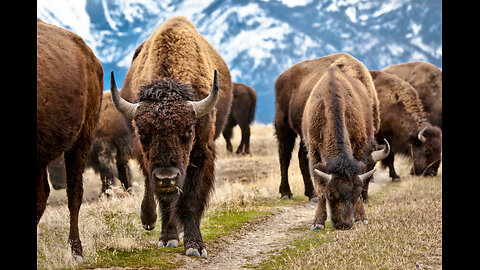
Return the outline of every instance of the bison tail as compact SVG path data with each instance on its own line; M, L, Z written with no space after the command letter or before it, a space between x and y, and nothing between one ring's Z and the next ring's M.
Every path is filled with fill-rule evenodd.
M257 95L255 91L249 91L251 101L251 105L249 109L248 115L248 119L247 119L249 124L251 124L253 122L255 115L256 106L257 100Z

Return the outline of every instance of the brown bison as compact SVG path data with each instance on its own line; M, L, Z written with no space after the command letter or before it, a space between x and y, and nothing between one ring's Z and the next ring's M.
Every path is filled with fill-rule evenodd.
M394 170L394 154L398 153L412 158L413 166L411 173L417 175L433 176L437 174L438 167L441 161L441 130L437 127L431 125L426 118L424 113L422 104L417 93L413 87L408 83L391 74L380 71L370 71L372 76L380 103L381 125L376 138L380 141L386 138L391 144L392 154L382 161L382 166L388 166L389 170L389 174L393 181L397 181L401 179Z
M155 194L161 211L162 223L158 246L177 247L180 229L184 228L184 248L187 256L207 257L207 253L200 230L200 220L214 186L214 160L216 156L214 138L221 133L230 109L232 98L232 83L228 67L222 58L210 44L198 33L194 25L184 17L173 17L166 21L143 43L137 49L124 81L121 97L118 93L112 73L111 82L112 99L115 106L126 118L130 119L135 131L135 141L139 144L141 166L146 178L144 196L141 207L141 220L145 229L150 230L154 228L157 219Z
M367 179L373 175L375 163L389 154L388 142L384 150L377 150L377 144L374 136L379 124L378 101L371 77L364 65L349 54L339 53L298 63L289 68L278 77L275 83L275 103L276 107L275 128L278 141L282 182L280 186L280 192L283 198L291 198L292 194L288 184L288 167L296 136L300 135L300 147L298 155L305 186L305 194L310 198L315 198L311 177L315 179L317 185L318 205L312 229L324 228L326 216L326 201L330 203L333 226L338 229L350 229L354 220L367 222L360 196L363 189L368 189Z
M103 70L100 63L91 50L79 36L71 32L52 25L47 24L37 19L37 173L37 225L43 213L50 192L47 177L47 166L64 152L68 205L70 213L70 230L68 240L71 246L72 254L77 261L82 261L82 248L78 228L78 216L83 194L82 174L84 170L100 111L103 83Z
M233 83L233 99L230 113L227 122L223 131L223 137L225 138L227 150L232 153L232 146L231 141L233 128L237 125L240 127L242 135L240 144L237 149L236 153L249 153L250 131L250 125L254 119L256 106L257 96L256 91L250 86L240 83Z
M442 128L442 71L434 65L424 62L411 62L395 65L391 65L381 70L383 71L392 74L409 83L417 92L421 101L428 120L431 124Z
M94 133L94 138L86 168L91 168L97 173L99 173L102 184L101 194L109 195L108 191L114 181L114 176L119 179L124 189L130 192L131 190L130 169L128 163L129 159L136 158L135 150L133 147L133 135L122 115L114 107L111 98L111 92L106 90L103 94L100 117ZM64 168L62 156L48 166L49 179L55 189L65 188Z

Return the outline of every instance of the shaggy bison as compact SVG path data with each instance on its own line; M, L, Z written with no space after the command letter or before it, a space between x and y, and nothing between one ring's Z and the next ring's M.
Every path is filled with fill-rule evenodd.
M227 150L232 153L232 146L231 141L233 128L238 124L242 132L240 145L238 147L236 153L249 153L250 131L250 125L254 119L257 97L256 91L250 86L240 83L233 83L233 98L230 115L229 116L223 132L226 143Z
M416 90L421 101L428 120L431 124L442 128L442 71L434 65L424 62L411 62L395 65L391 65L381 70L383 71L392 74L409 83Z
M389 174L393 181L397 181L401 179L394 170L394 154L398 153L412 158L413 166L411 173L417 175L433 176L437 174L438 167L441 161L441 130L437 127L431 125L426 118L424 113L422 104L417 93L413 87L408 83L391 74L380 71L370 71L372 76L380 103L381 125L376 138L380 141L386 138L391 144L392 154L382 161L382 166L388 166L389 170Z
M305 185L305 194L310 198L314 198L311 176L317 184L318 205L312 229L324 228L326 216L326 201L330 203L333 226L338 229L350 229L354 220L367 222L360 196L363 189L368 188L365 180L373 176L375 163L387 156L389 151L388 142L384 150L378 150L374 136L379 124L378 101L371 77L366 68L356 58L344 53L340 53L298 63L289 68L278 77L275 83L275 103L276 107L275 126L278 141L282 180L279 193L285 198L292 196L288 183L287 172L295 137L300 134L299 162Z
M141 207L141 220L145 229L150 230L155 227L157 216L155 194L161 210L162 228L158 246L177 247L180 229L184 228L184 248L187 256L207 257L207 253L200 230L200 220L214 186L215 138L221 133L230 109L232 98L232 83L228 67L222 58L210 44L198 33L194 25L184 17L173 17L164 22L147 40L138 47L124 81L121 97L117 90L112 71L111 84L112 98L115 106L126 118L130 119L135 131L135 141L139 144L141 166L146 178L144 196Z
M136 151L133 147L133 135L123 117L114 107L111 98L111 91L104 91L103 96L99 121L95 130L94 137L86 168L92 168L95 172L100 174L100 179L102 183L102 187L101 194L105 194L109 196L108 190L114 181L114 177L117 177L125 190L131 191L130 169L128 163L129 159L136 158ZM49 165L48 170L50 182L55 189L65 188L64 168L62 156Z
M37 143L37 225L43 213L50 192L47 177L47 166L64 152L68 205L70 213L70 230L68 240L71 246L72 254L77 261L82 261L82 248L78 228L78 216L83 194L82 174L84 170L100 111L103 83L103 70L100 63L91 50L79 36L71 32L52 25L47 24L37 19L37 131L36 135Z

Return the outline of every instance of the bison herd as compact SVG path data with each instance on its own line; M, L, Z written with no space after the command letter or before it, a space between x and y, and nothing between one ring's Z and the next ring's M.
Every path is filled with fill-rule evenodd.
M174 17L165 21L136 49L121 90L117 88L113 70L111 74L110 91L103 92L103 68L93 52L77 34L37 20L37 226L45 209L50 190L48 178L55 189L66 188L70 218L69 241L73 257L78 261L83 260L78 227L78 216L83 194L82 173L86 167L93 168L101 177L103 193L107 194L115 178L119 179L126 191L132 190L128 159L136 159L145 177L145 187L140 216L143 227L147 230L155 229L159 207L161 218L161 232L158 247L178 247L179 235L183 232L185 254L189 256L208 257L200 229L200 221L214 187L215 140L223 133L228 151L234 151L231 143L232 127L239 125L242 137L236 153L249 154L250 126L254 118L257 99L256 91L248 85L232 82L228 66L220 55L185 17ZM349 229L356 222L368 223L363 206L368 198L368 186L378 162L387 167L393 182L401 180L394 167L394 156L398 153L411 158L413 175L435 176L441 162L442 118L442 71L431 64L416 62L393 65L380 70L369 70L358 60L346 53L337 53L315 59L300 62L283 71L275 81L275 134L277 139L281 178L279 191L283 199L293 198L288 181L288 169L296 136L300 137L298 156L307 198L318 203L311 229L324 229L327 216L326 206L328 201L333 226L337 229Z

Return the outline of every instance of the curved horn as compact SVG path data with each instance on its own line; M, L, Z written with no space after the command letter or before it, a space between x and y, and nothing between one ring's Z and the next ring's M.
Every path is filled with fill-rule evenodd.
M218 80L217 71L215 68L214 73L214 79L211 92L210 93L207 97L199 101L190 101L189 103L192 105L195 112L197 118L207 114L208 113L214 108L217 102L219 94L219 85Z
M111 92L111 97L114 105L116 109L129 119L133 119L135 114L135 112L138 106L138 104L133 104L123 99L120 95L116 86L114 75L113 71L111 71L111 82L110 86Z
M371 153L372 159L376 162L377 162L386 158L388 155L390 151L390 146L387 140L385 139L384 138L385 144L385 145L384 149L380 150L374 151Z
M314 169L315 173L318 175L328 183L332 178L332 175L330 174L325 173L317 169Z
M426 141L425 135L424 137L423 135L427 128L427 126L426 126L421 130L420 130L417 136L419 140L423 143L427 142Z
M368 178L373 175L373 174L376 170L376 168L373 169L363 174L359 175L360 180L363 182Z

